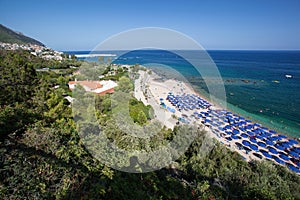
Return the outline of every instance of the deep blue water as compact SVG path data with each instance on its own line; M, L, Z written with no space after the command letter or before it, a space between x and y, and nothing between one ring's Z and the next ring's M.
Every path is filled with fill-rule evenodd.
M208 51L210 56L217 66L225 84L227 100L230 109L244 116L262 123L265 125L291 136L300 137L300 55L300 51L228 51ZM135 64L150 65L161 64L171 67L175 70L184 75L187 80L197 89L201 92L207 92L207 88L200 74L194 68L191 64L181 57L171 52L159 50L143 50L141 51L133 51L125 54L114 61L114 63L127 64ZM198 59L196 51L188 51L191 59ZM84 54L90 52L70 52L68 53ZM115 53L120 56L123 52L106 52L109 53ZM286 78L286 74L292 75L292 78ZM157 65L156 68L164 68L161 65Z

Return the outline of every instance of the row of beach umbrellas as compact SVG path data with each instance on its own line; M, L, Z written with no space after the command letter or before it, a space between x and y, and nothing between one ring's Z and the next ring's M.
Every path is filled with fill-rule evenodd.
M194 94L190 94L174 95L173 93L169 93L167 97L167 99L172 105L180 110L182 109L187 110L191 110L203 108L208 108L212 105L210 103L205 100Z
M209 111L195 112L193 116L197 118L202 119L202 122L207 125L212 126L221 125L218 128L219 132L227 135L225 138L230 141L235 140L242 140L241 147L249 151L252 151L260 153L266 158L274 160L277 163L288 166L289 169L298 173L300 172L300 147L295 146L299 144L299 142L284 135L280 134L273 130L270 130L266 127L264 127L257 123L252 123L252 121L232 113L225 110L207 110ZM289 162L293 161L294 165Z

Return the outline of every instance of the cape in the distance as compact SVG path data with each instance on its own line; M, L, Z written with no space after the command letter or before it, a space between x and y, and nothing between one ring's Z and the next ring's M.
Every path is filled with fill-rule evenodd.
M42 42L38 41L37 40L30 37L24 35L20 32L14 31L9 28L4 26L5 25L0 24L0 42L7 43L15 43L20 45L23 44L30 44L34 45L45 46Z

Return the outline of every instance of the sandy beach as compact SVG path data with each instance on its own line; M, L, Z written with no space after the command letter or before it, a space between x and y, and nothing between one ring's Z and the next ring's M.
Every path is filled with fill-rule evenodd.
M146 105L151 105L154 110L156 119L160 121L163 125L169 128L173 129L177 122L178 124L178 119L184 116L188 119L188 123L192 123L197 125L203 128L207 131L208 135L214 138L221 143L230 150L238 152L246 161L266 159L272 159L264 157L261 152L257 151L246 151L235 143L242 143L243 140L246 140L250 142L250 138L241 138L234 140L229 141L224 137L226 136L225 132L220 134L217 129L211 126L208 126L199 120L192 117L195 110L183 110L179 111L168 101L166 99L169 93L178 95L193 94L201 97L206 100L197 93L186 83L173 79L164 80L154 72L148 69L145 71L139 70L139 78L135 80L135 88L134 95L137 99L142 101ZM206 108L202 108L196 111L200 112L202 111L206 112L209 110ZM210 109L212 108L215 110L221 110L221 108L215 107L213 104ZM253 154L259 154L262 158L257 157ZM292 161L288 162L293 165ZM161 106L163 102L164 106Z

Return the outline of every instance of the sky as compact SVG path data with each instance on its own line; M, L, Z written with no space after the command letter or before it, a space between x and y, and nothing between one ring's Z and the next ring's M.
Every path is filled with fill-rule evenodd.
M136 28L149 27L158 27L176 30L192 38L208 50L215 49L219 50L228 49L289 50L300 49L300 0L253 0L249 1L237 0L197 0L183 1L175 0L171 1L157 0L89 0L84 1L74 0L0 0L0 23L12 29L34 38L56 50L90 50L109 37L124 31Z

